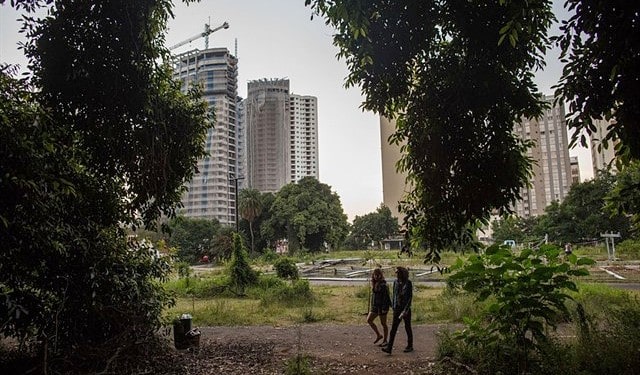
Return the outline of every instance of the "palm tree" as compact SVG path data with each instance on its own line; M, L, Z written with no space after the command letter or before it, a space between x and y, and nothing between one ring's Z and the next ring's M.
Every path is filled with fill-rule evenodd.
M239 212L242 218L249 222L249 226L251 238L251 252L253 255L254 249L254 236L252 224L255 220L262 212L262 206L261 193L255 189L245 189L240 191L239 198Z

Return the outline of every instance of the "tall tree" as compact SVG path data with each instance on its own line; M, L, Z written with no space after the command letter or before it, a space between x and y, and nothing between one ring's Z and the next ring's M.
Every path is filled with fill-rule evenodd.
M356 243L366 246L373 241L378 244L379 248L383 248L382 240L386 239L393 235L398 233L399 227L397 218L393 217L389 208L383 204L374 211L363 216L356 216L353 221L351 233Z
M612 141L622 140L615 152L624 164L631 159L640 159L640 36L640 2L621 0L566 0L565 5L573 16L562 23L561 34L554 39L561 49L561 59L565 64L562 76L556 91L557 100L569 102L567 114L568 126L574 129L574 144L580 138L582 144L586 146L587 142L586 134L594 133L593 119L616 119L602 142L612 148Z
M3 250L0 254L0 334L23 338L33 335L42 346L43 358L71 353L91 345L101 345L101 355L112 356L111 345L126 345L153 335L161 323L161 313L171 299L156 281L167 276L168 265L146 245L127 238L123 225L152 226L161 214L171 216L180 200L184 183L194 175L197 158L204 155L204 136L209 123L206 103L200 101L197 89L184 96L161 59L169 53L162 46L167 18L171 15L171 3L160 1L72 1L58 0L41 21L27 19L26 29L28 40L25 48L33 75L30 82L14 80L4 68L0 73L0 131L3 135L0 145L0 234ZM36 0L11 3L30 10L46 2ZM44 373L51 363L43 361ZM95 367L104 362L95 361L90 364Z
M241 237L239 233L232 233L233 244L232 257L229 267L230 281L236 294L244 296L246 287L255 284L259 278L257 272L252 269L248 261L246 252L243 245Z
M633 224L633 233L637 239L640 235L640 161L635 161L627 166L616 175L616 182L613 188L605 198L607 211L612 214L619 215L627 215L631 217Z
M215 219L193 218L189 218L180 216L170 221L169 225L171 230L171 234L168 242L169 246L176 247L178 256L181 260L192 263L195 262L204 255L210 256L212 259L214 254L212 252L214 242L221 229L219 221Z
M524 236L522 231L519 225L518 226L519 218L511 215L506 217L497 219L491 223L491 227L493 234L493 239L496 244L502 244L506 240L513 240L517 243L521 243Z
M199 94L195 90L187 97L180 92L180 83L173 81L171 67L162 61L169 61L168 51L164 47L164 29L171 10L171 3L161 1L139 2L114 0L106 2L93 2L57 1L50 11L50 15L30 29L26 52L30 60L29 68L34 73L34 84L41 89L41 99L56 123L67 123L71 137L62 140L61 145L68 146L72 144L83 150L88 166L94 174L124 187L121 193L127 197L123 204L123 222L127 224L150 224L163 212L171 213L185 190L184 183L193 177L195 161L204 155L204 131L209 125L205 122L206 104L192 101Z
M346 237L348 224L338 196L328 185L321 183L313 177L306 177L295 183L286 184L276 195L271 208L271 216L266 224L270 229L271 235L278 239L285 238L289 241L289 251L296 251L303 248L313 252L319 251L326 243L332 247L337 247Z
M486 222L494 208L505 214L520 196L520 189L530 178L531 160L525 155L530 143L519 140L512 131L514 123L522 118L540 116L545 105L533 81L533 70L544 65L544 52L548 44L546 33L553 19L550 0L538 0L523 2L501 1L402 1L382 0L363 2L352 0L305 0L337 30L333 40L340 50L338 56L345 59L350 72L346 80L346 86L360 86L366 97L363 107L395 120L398 128L389 141L401 145L403 156L398 167L408 175L413 189L400 208L405 214L405 223L415 238L426 240L430 248L427 258L437 260L439 251L454 241L472 238L473 232L468 225L479 219Z
M551 241L560 244L567 242L578 243L597 238L604 232L620 232L623 237L627 237L630 228L629 219L624 215L616 213L612 215L605 207L605 198L613 188L615 184L615 177L603 171L596 179L573 185L569 193L562 203L555 202L545 209L545 214L541 217L536 230L539 234L548 234Z
M360 86L366 97L363 107L396 120L397 128L389 141L402 145L403 156L398 168L407 173L414 189L401 206L408 227L417 239L423 239L436 248L426 256L438 260L437 248L443 248L450 242L471 237L470 226L477 219L484 223L493 209L509 214L514 201L520 199L519 190L530 179L531 161L525 154L530 143L518 141L511 132L513 123L524 117L538 117L544 107L533 81L533 72L544 65L544 53L552 44L548 37L548 29L554 19L550 0L520 1L403 1L377 0L364 3L356 0L306 0L306 4L337 29L333 43L340 48L338 56L345 59L350 71L346 81L347 86ZM591 118L615 118L617 122L605 140L622 139L618 152L622 161L640 157L640 98L638 94L640 57L640 10L637 1L570 0L565 3L575 15L562 25L562 35L554 40L561 47L565 70L555 93L571 104L567 119L575 131L571 143L587 142L581 131L592 132Z
M244 189L240 191L239 200L239 210L242 218L248 221L251 240L251 254L253 254L255 250L255 239L254 235L253 224L257 217L261 214L263 209L262 204L261 193L256 189Z

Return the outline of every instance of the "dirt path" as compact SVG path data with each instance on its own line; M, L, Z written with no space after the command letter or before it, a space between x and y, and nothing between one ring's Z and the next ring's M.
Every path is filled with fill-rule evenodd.
M402 349L406 346L406 335L402 325L397 333L393 354L389 355L373 344L375 337L371 329L365 325L345 325L305 324L303 325L282 327L262 326L232 327L200 327L201 333L200 349L180 352L179 356L193 356L192 360L199 363L204 357L209 359L205 366L200 366L200 371L189 372L191 374L216 374L220 371L245 374L280 374L286 366L286 362L300 353L309 357L312 374L429 374L435 354L437 331L455 328L447 325L414 325L414 353L403 353Z

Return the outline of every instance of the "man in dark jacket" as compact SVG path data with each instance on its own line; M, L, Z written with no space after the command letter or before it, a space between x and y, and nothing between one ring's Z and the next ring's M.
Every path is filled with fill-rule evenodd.
M396 276L393 286L393 296L392 300L393 318L389 341L387 346L383 347L382 351L391 354L395 336L401 320L404 321L405 330L407 334L407 346L403 352L413 352L413 337L411 323L412 282L409 279L409 270L403 267L397 267L395 272Z

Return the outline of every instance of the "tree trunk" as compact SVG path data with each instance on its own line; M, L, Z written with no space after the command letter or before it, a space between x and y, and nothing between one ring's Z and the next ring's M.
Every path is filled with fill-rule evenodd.
M249 221L249 226L251 238L251 256L253 256L254 252L254 234L252 226L252 221Z

